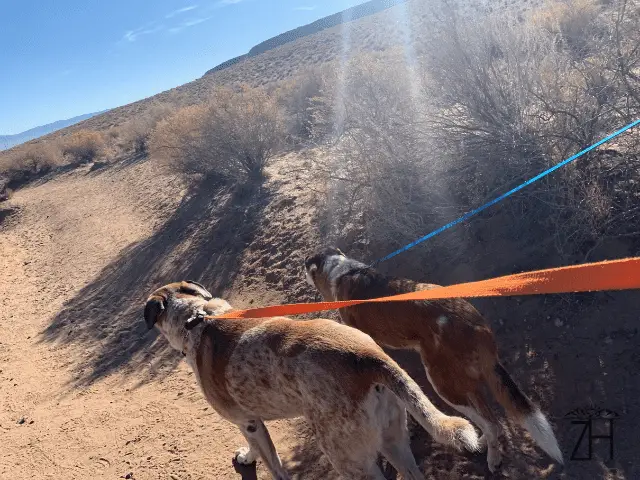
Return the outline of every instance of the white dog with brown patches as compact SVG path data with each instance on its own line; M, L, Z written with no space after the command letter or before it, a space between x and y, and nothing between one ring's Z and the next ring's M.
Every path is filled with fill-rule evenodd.
M481 445L487 449L488 468L493 471L501 464L501 456L498 439L498 427L484 394L485 386L505 409L508 415L519 422L531 435L536 443L555 460L562 464L562 455L550 424L540 410L520 389L500 362L493 334L481 315L471 304L462 298L432 301L412 301L397 303L371 303L340 309L340 317L343 322L368 334L379 344L400 349L413 349L420 353L428 378L434 389L447 403L466 416L482 430ZM338 248L326 248L306 258L305 267L308 282L317 288L326 301L365 299L389 296L437 287L431 284L421 284L410 280L384 276L361 262L348 258Z
M236 461L248 464L261 457L275 479L289 479L263 421L304 416L313 428L319 445L337 471L346 479L385 480L376 463L378 453L383 454L405 479L423 479L409 446L405 407L438 442L473 451L478 450L478 437L472 425L463 418L447 416L434 407L415 382L365 333L329 320L295 321L285 318L229 320L204 319L204 315L217 315L232 309L226 301L214 298L202 285L189 281L169 284L153 292L146 303L144 315L148 329L157 327L173 347L182 352L192 369L207 400L220 415L239 427L250 447L236 451Z

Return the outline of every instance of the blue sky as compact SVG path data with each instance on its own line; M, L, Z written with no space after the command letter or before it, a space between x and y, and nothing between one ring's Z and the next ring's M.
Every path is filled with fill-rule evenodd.
M14 134L39 125L133 102L198 78L207 70L228 59L247 52L255 44L280 33L357 4L362 1L336 0L0 0L0 134Z

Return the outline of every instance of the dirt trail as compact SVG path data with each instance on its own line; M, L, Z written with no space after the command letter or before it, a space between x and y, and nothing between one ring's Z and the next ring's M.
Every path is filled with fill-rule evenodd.
M50 340L45 334L61 312L76 313L67 306L108 269L110 263L133 246L151 238L183 202L184 191L178 179L157 173L157 166L143 163L100 171L80 170L18 191L9 203L13 214L4 219L0 232L0 404L0 478L118 478L133 472L134 479L240 478L231 461L232 452L244 442L237 429L219 418L204 401L186 364L159 347L159 355L170 359L166 374L148 384L133 372L110 371L98 380L90 374L87 359L97 354L101 345L110 341L98 331L91 345L81 324ZM294 434L286 422L274 422L271 429L276 443L285 454ZM90 320L96 309L87 309L73 321L95 327ZM261 465L257 470L257 478L270 478ZM143 295L136 304L123 307L141 311ZM256 478L255 469L243 472L243 478ZM256 291L249 281L248 292ZM148 365L136 365L147 372Z
M140 194L163 188L168 179L151 175L149 165L141 165L122 171L105 173L77 172L16 193L11 203L19 212L6 220L0 239L0 296L2 303L0 318L0 352L2 368L0 375L2 458L0 462L0 478L117 478L133 471L135 478L196 478L205 475L221 478L232 470L228 456L212 455L209 463L195 462L196 470L187 469L190 460L202 455L196 441L212 453L220 446L230 451L240 442L239 435L218 419L201 399L186 369L182 367L166 382L133 388L135 379L114 374L86 388L73 388L76 360L81 354L77 346L57 347L41 341L40 336L56 313L88 283L124 248L149 236L153 231L157 205L152 200L140 201ZM180 189L175 189L175 198L164 199L168 210L180 200ZM183 437L193 442L184 453Z
M0 478L24 479L67 478L121 478L132 472L134 479L268 479L264 467L236 470L231 461L232 452L244 443L236 428L218 417L203 399L187 366L153 333L147 334L140 319L143 302L151 287L179 278L197 279L238 306L315 298L299 273L307 247L318 243L313 222L316 192L306 187L312 182L302 174L306 170L303 156L289 155L270 168L268 181L260 189L233 193L209 184L188 194L179 179L162 173L153 162L123 161L102 169L86 168L67 173L20 190L0 208L13 210L0 218ZM518 379L530 378L524 386L557 417L582 402L616 397L609 406L628 416L616 444L618 461L573 463L563 474L537 451L520 431L508 427L503 441L509 453L501 478L640 478L633 461L638 394L633 365L638 366L633 344L637 339L637 318L630 307L639 297L620 294L605 313L613 320L602 325L599 307L582 309L585 318L563 317L560 328L537 301L485 302L483 308L493 320L506 362ZM270 429L279 453L294 478L336 479L302 420L271 422ZM428 479L489 478L483 456L458 455L434 445L424 432L414 427L412 446ZM424 386L424 376L415 357L400 354L401 362ZM559 425L559 440L569 455L576 432ZM567 388L567 378L580 378ZM558 311L557 302L546 310Z

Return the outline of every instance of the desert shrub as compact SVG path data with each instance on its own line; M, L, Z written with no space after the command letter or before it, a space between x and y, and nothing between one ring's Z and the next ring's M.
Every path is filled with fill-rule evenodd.
M286 124L284 116L275 98L266 94L264 90L243 87L236 90L220 88L213 93L209 101L203 105L183 108L159 124L154 133L151 141L152 151L167 160L174 167L186 174L214 175L225 179L242 180L261 177L265 166L278 150L286 134Z
M6 188L19 186L33 179L43 175L63 164L62 154L54 142L41 143L29 144L17 148L9 152L4 153L0 160L0 175L5 178L5 186Z
M604 43L601 55L604 59L602 63L607 71L614 76L620 86L621 93L615 106L618 113L630 121L640 116L640 30L638 26L640 22L640 2L634 1L620 0L614 19L609 22L609 43Z
M101 133L87 130L81 130L66 137L63 137L61 141L61 149L68 162L74 164L79 164L91 162L101 153L105 145L104 139Z
M335 75L313 104L313 133L331 142L331 157L318 164L329 182L326 206L326 234L351 243L358 238L372 256L405 243L504 192L637 117L639 111L637 74L640 63L640 35L637 28L638 11L623 2L617 13L588 2L573 2L568 5L584 5L571 11L561 4L552 24L543 21L550 10L528 17L512 11L490 17L463 18L445 7L439 23L423 37L425 55L416 63L408 63L402 51L356 57ZM523 252L539 247L540 238L556 247L553 252L566 260L588 255L602 239L640 236L635 226L640 223L640 196L636 185L640 162L629 134L610 152L596 151L554 173L487 213L484 222L477 222L444 241L433 243L438 258L450 260L464 244L466 249L497 238ZM580 31L595 22L599 25L579 43Z
M477 204L591 144L625 121L618 112L629 105L615 74L605 68L609 49L603 39L611 36L589 37L580 49L576 38L568 42L569 34L579 36L579 29L570 25L585 25L597 16L597 9L586 1L582 10L561 8L555 16L565 43L558 45L557 33L540 24L539 19L521 24L509 15L478 20L449 19L437 34L437 46L427 58L427 70L437 87L431 91L439 109L432 117L434 127L444 141L440 147L472 174L456 188L456 195ZM594 154L564 168L523 194L505 203L513 231L529 230L554 235L558 254L569 255L582 251L600 235L614 206L612 184L600 178L602 171L586 168L596 158ZM603 25L600 29L605 30L613 25Z
M208 174L214 167L205 163L204 155L208 158L204 145L205 141L204 137L205 124L204 120L208 106L202 105L181 108L167 118L161 121L151 136L150 147L152 155L156 156L167 162L169 166L187 175L198 174Z
M297 140L306 140L310 138L312 134L313 122L313 113L314 103L320 96L324 81L321 69L317 68L306 71L296 76L295 78L282 82L274 92L287 114L289 121L288 129L291 136Z
M574 59L583 60L592 53L597 51L597 41L606 31L597 19L601 11L601 7L596 0L574 0L562 1L552 0L546 2L543 7L534 10L532 17L532 23L543 28L560 42L562 47L568 51Z
M344 75L334 80L338 86L331 96L318 103L314 111L315 126L325 139L332 139L331 156L319 165L329 180L326 214L330 221L326 234L337 239L346 234L352 242L356 240L369 245L373 251L388 249L417 236L434 222L434 213L428 206L432 205L438 189L428 181L434 169L430 135L425 127L429 112L428 106L417 95L416 85L420 83L420 73L406 65L401 51L391 51L381 54L368 54L353 59L344 67Z
M140 115L124 123L119 129L119 142L122 149L126 150L130 150L137 155L146 155L148 152L149 141L152 133L159 121L167 117L174 111L173 107L167 104L156 104Z

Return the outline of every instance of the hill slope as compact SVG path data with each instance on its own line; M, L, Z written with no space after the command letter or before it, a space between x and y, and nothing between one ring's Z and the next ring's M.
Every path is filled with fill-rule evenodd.
M205 76L226 68L247 58L262 54L267 51L308 36L329 28L366 17L384 10L398 4L405 2L407 0L371 0L369 1L315 21L311 23L291 30L278 35L262 42L251 48L248 53L226 61L206 72Z
M309 34L315 30L308 25L301 28L306 35L292 41L271 43L276 46L253 56L244 56L224 62L226 68L214 69L200 78L186 84L139 101L109 110L86 121L81 126L73 126L56 133L62 135L80 128L104 130L143 115L156 104L163 103L179 106L198 104L205 100L214 88L221 85L247 84L251 86L269 86L286 79L293 78L316 67L330 64L337 69L344 60L357 53L379 51L413 41L420 33L429 29L435 14L433 3L425 0L385 1L376 0L372 5L378 6L365 9L360 18L335 25L336 19L329 21L326 17L313 23L334 25ZM465 4L460 13L471 15L486 9L491 4L486 0ZM537 0L525 4L527 8L538 3Z

